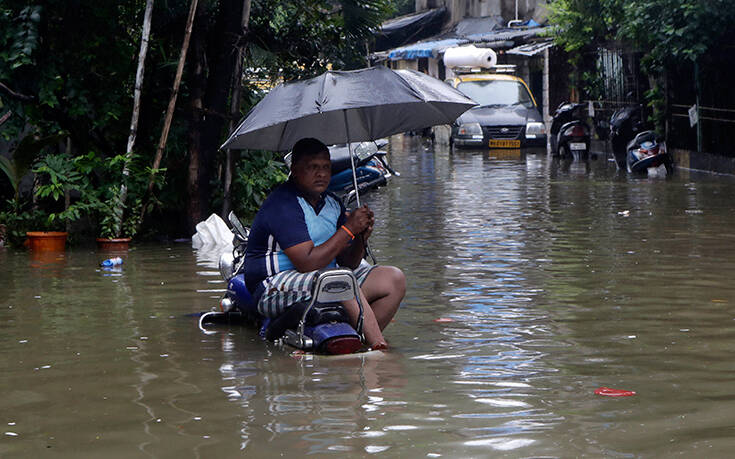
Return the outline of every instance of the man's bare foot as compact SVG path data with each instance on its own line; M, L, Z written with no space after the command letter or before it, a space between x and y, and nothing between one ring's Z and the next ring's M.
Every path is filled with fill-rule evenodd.
M371 348L373 350L379 350L383 351L388 350L388 344L384 341L379 341L379 342L372 345Z

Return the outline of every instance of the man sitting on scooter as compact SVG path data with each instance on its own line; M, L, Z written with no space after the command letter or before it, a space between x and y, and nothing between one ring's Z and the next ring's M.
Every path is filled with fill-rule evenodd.
M365 305L363 329L367 343L373 349L387 349L382 332L395 314L405 294L405 277L400 269L390 266L372 266L363 260L366 242L373 230L374 214L366 205L348 214L338 198L326 191L331 177L331 163L328 147L317 139L303 138L294 145L292 153L291 175L288 181L274 190L263 203L253 222L246 251L245 278L248 290L252 292L260 314L275 318L293 304L311 299L310 287L318 269L339 266L352 268L360 285L361 301ZM357 323L359 312L357 301L353 299L343 304L353 324Z

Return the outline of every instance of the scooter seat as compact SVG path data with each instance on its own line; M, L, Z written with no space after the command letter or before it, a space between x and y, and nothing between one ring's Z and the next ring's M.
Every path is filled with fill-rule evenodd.
M627 151L632 149L637 148L645 142L648 141L657 142L657 134L653 131L645 131L636 135L634 139L629 142L627 146Z
M332 166L332 174L334 175L344 170L351 168L350 153L346 146L341 147L334 147L330 148L330 155ZM355 159L356 167L359 160Z

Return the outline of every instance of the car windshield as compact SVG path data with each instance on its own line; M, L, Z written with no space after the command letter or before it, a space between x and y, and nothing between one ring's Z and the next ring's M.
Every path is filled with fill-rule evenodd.
M478 80L474 81L465 81L460 83L456 88L482 106L503 106L522 105L528 108L534 108L531 96L525 86L518 81L508 80Z

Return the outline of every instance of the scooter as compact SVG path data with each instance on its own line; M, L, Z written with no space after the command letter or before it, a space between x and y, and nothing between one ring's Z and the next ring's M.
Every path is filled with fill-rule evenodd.
M244 277L245 254L249 233L234 213L230 212L228 218L234 235L232 252L227 251L220 256L219 263L220 273L227 283L227 290L220 301L220 311L215 310L202 314L199 319L199 328L206 332L208 327L215 324L250 324L260 327L260 334L267 340L282 343L303 351L324 354L348 354L356 352L364 348L364 339L362 331L363 317L363 305L360 300L357 281L351 269L331 268L320 270L311 287L311 301L294 304L281 315L275 318L264 317L258 312L256 304L247 288ZM356 327L351 327L349 317L340 302L357 298L359 313Z
M613 153L618 168L636 174L645 174L650 170L664 165L667 175L673 174L673 159L667 150L666 145L654 131L647 130L642 115L642 108L639 104L623 108L613 113L610 122L610 139Z
M584 120L583 112L585 105L566 102L562 102L555 111L552 120L550 135L551 152L552 156L572 157L574 155L578 155L584 157L589 154L590 146L590 129Z

